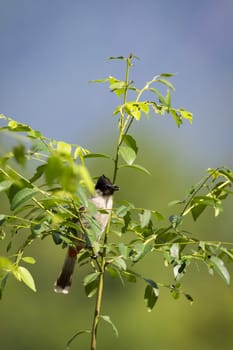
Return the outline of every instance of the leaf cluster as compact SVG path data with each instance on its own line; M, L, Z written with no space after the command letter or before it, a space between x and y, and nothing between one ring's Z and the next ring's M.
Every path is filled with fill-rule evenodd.
M112 162L114 183L121 169L127 167L151 174L144 166L136 163L139 147L136 140L129 132L133 122L139 122L144 114L147 118L152 114L162 116L167 114L172 116L179 128L185 119L192 123L192 114L184 108L174 108L171 102L171 94L175 89L170 80L174 74L166 73L157 75L141 88L136 87L134 81L129 80L129 72L135 56L131 54L127 57L110 57L124 62L126 66L125 81L112 77L91 81L97 83L108 83L110 91L123 101L114 109L113 116L117 118L118 136L114 155L92 152L80 146L50 139L28 126L1 114L0 118L1 124L0 133L12 136L20 135L20 141L0 158L0 192L5 193L9 206L9 212L0 212L0 239L7 241L6 256L0 256L0 297L10 275L23 282L35 292L36 288L32 275L23 263L31 264L35 262L34 258L25 256L25 250L36 240L50 237L56 245L63 247L80 245L82 249L78 257L79 266L89 266L89 271L82 281L87 297L97 296L92 330L78 331L68 342L67 347L79 334L92 333L92 349L95 349L97 326L100 319L112 325L114 332L118 332L108 315L101 315L100 308L105 273L120 280L124 286L125 282L134 283L141 279L145 285L144 298L148 311L152 310L158 300L160 288L167 288L173 298L178 299L182 294L189 302L193 302L191 295L183 291L181 282L191 263L204 263L211 274L217 272L229 284L230 276L225 263L233 260L232 243L214 242L197 239L194 234L183 230L183 223L190 214L196 222L207 207L212 208L216 217L223 211L223 201L232 194L233 172L226 168L208 169L207 175L192 187L184 199L173 201L170 205L180 205L181 209L166 218L155 208L138 208L126 200L116 204L110 214L110 219L104 234L100 237L100 229L95 218L97 209L89 199L94 193L94 183L85 163L86 159L104 158ZM154 276L137 274L137 264L149 254L161 255L165 265L173 270L173 279L169 285L154 280ZM28 234L26 240L21 239L21 245L13 250L13 239L23 232ZM34 168L33 174L28 175L27 164L33 164ZM157 87L162 85L166 90L164 95ZM129 91L134 98L128 99Z

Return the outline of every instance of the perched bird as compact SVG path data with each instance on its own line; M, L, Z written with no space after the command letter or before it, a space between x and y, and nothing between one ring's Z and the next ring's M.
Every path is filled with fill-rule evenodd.
M109 218L113 203L113 199L112 197L115 191L119 190L119 187L111 183L111 181L105 176L103 175L98 178L95 188L96 193L94 197L90 198L96 207L97 211L94 218L99 226L100 232L98 239L100 239L102 234L105 230ZM72 276L79 251L86 246L85 242L80 242L75 246L69 246L63 266L60 274L54 285L54 291L58 293L68 294L71 286L72 280ZM83 219L83 227L88 226L88 223ZM100 209L108 211L106 212L100 212ZM83 232L79 235L84 238Z

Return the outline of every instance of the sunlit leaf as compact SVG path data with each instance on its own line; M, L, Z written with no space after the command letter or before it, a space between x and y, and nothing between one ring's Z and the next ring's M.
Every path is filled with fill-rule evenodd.
M65 142L61 141L60 141L58 142L57 143L57 150L60 155L65 156L70 156L71 154L72 149L71 145Z
M18 122L14 120L10 120L8 123L8 129L9 131L20 132L28 132L32 130L29 126L25 124L19 123Z
M30 264L35 264L36 260L32 257L23 257L22 260L27 263Z
M135 154L137 154L138 150L137 144L135 139L130 135L126 134L128 135L125 135L123 140L124 144L128 146L129 147L134 150Z
M119 153L124 160L128 165L132 165L134 161L136 158L136 154L133 148L129 147L130 146L121 145L119 149Z
M87 168L83 165L78 165L78 168L77 168L80 175L85 185L88 189L90 193L94 193L94 184Z
M186 110L181 108L180 110L179 108L179 111L181 115L182 118L189 120L189 121L192 125L192 121L193 117L192 113Z
M132 102L127 102L124 106L124 108L123 106L125 112L129 115L136 119L136 120L140 120L141 114L140 109L138 103Z
M19 266L17 270L18 274L19 272L20 278L30 289L31 289L35 292L36 292L36 288L35 285L34 280L31 274L25 267Z

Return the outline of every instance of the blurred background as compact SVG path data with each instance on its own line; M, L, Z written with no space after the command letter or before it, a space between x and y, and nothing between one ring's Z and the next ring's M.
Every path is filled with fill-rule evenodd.
M172 79L177 91L172 94L174 107L184 107L194 113L193 126L185 123L179 130L170 116L154 117L135 124L131 132L136 137L140 151L138 162L148 168L153 173L151 177L123 169L118 178L121 189L115 200L127 199L137 205L155 209L168 216L180 208L168 208L167 203L172 200L183 198L189 188L203 176L206 168L225 165L232 168L233 126L232 112L233 50L233 2L229 0L175 0L114 1L42 0L0 0L0 83L0 112L40 130L45 135L52 138L82 145L94 152L112 153L117 135L116 119L112 117L112 110L120 103L116 96L109 92L107 85L88 84L88 80L106 77L111 75L124 79L124 66L122 61L107 61L108 56L127 55L131 52L140 57L131 71L131 77L140 88L155 75L162 72L172 72L178 75ZM232 349L233 299L233 287L225 285L219 276L210 276L204 267L192 266L183 281L185 291L191 294L194 299L192 307L184 298L174 301L167 290L162 290L158 303L151 313L147 313L143 300L144 284L120 286L119 281L107 281L104 297L103 314L109 314L118 328L120 337L116 339L108 324L100 324L99 349L172 349L227 350ZM77 271L70 296L56 295L53 291L53 284L63 260L64 252L50 241L45 240L28 249L28 255L34 255L38 263L30 268L35 278L38 290L37 295L11 279L0 305L0 342L2 350L39 349L64 349L66 340L79 330L89 328L92 316L93 302L85 297L81 282L85 271ZM232 200L227 200L223 214L215 220L212 212L206 212L199 222L188 226L197 238L232 241ZM149 256L137 269L160 283L173 283L172 272L165 268L160 257ZM104 174L111 176L112 170L106 161L88 161L92 175ZM83 335L70 347L74 349L87 349L89 342L88 335ZM0 152L5 152L1 143Z

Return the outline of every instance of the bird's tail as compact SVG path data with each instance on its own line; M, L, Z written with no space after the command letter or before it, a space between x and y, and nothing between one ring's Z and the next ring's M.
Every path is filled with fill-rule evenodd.
M68 294L72 281L72 276L77 258L77 250L69 246L68 250L62 269L62 270L58 278L55 283L54 288L54 292L59 293Z

